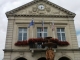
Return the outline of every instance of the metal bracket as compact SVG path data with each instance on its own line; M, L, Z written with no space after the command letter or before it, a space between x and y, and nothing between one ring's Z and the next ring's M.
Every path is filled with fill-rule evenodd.
M32 48L31 52L32 54L32 58L34 54L34 50Z

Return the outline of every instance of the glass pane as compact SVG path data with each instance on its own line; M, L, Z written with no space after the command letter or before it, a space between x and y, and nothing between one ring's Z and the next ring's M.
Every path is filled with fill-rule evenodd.
M44 37L47 37L47 33L44 33Z
M62 40L66 40L65 37L65 33L62 33Z
M25 33L22 35L27 37L27 33Z
M44 27L44 32L47 32L47 27Z
M58 39L61 40L61 38L62 37L58 36Z
M23 40L27 40L27 39L26 35L24 38L23 36Z
M60 33L57 33L58 39L61 40L61 38Z
M62 36L65 36L65 33L62 33Z
M61 28L61 32L64 32L64 28Z
M18 40L21 41L22 41L22 37L18 37Z
M19 36L22 36L22 33L19 33Z
M23 40L22 39L22 33L19 33L18 38L19 41Z
M21 27L19 29L18 35L19 33L18 38L19 41L23 39L21 38L25 39L27 38L27 32L27 28ZM23 36L22 37L22 35L23 35ZM25 37L26 37L26 38L25 38Z
M37 37L39 38L43 36L42 35L41 33L37 33Z
M27 32L27 28L22 29L26 32Z
M23 31L22 30L22 28L19 28L19 32Z
M62 41L66 41L64 36L63 38L62 36Z
M23 36L23 40L27 40L27 33L24 33Z
M57 33L57 36L60 36L60 33Z
M60 32L60 28L57 28L57 32Z
M41 27L38 27L37 30L37 32L41 32L42 31Z

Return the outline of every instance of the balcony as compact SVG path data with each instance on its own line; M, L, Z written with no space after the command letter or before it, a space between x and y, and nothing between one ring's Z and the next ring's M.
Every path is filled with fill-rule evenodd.
M42 39L44 38L30 38L29 40L21 41L17 41L15 44L15 46L29 46L31 50L31 47L33 49L37 48L38 49L44 49L48 47L57 48L57 44L59 46L68 46L69 44L69 42L65 41L61 41L56 38L55 38L45 37L47 38ZM50 39L49 40L49 38L50 38Z
M37 43L33 43L29 44L30 49L44 49L49 47L44 45L46 43L39 42ZM53 48L57 48L57 44L55 44L51 47Z

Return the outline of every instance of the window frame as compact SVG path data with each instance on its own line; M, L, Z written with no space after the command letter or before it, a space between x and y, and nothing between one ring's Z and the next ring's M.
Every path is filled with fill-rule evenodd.
M48 36L48 27L44 27L44 28L47 28L47 32L43 32L43 31L39 32L37 31L36 35L37 34L37 38L40 38L40 37L38 37L38 33L41 33L41 35L43 34L43 35L46 33L47 33L47 36ZM42 29L42 27L37 27L37 30L38 30L38 28ZM43 30L44 30L44 29ZM42 36L41 37L42 37Z
M63 29L64 27L64 32L61 31L62 27L59 28L59 27L55 30L60 29L59 33L57 30L57 39L58 37L58 32L60 35L60 39L61 37L60 41L66 41L66 34L64 26ZM63 32L65 35L65 40L63 40L63 35L62 37Z
M22 38L23 39L19 40L19 28L24 28L22 29L26 28L26 34L27 32L26 40L28 39L28 31L27 27L18 27L18 41L25 41L24 39L24 35L23 37L25 31L22 30L21 34L23 35L21 36Z

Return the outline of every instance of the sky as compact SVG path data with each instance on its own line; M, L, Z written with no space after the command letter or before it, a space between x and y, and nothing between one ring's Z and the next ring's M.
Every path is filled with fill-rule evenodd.
M8 21L6 15L5 14L6 12L16 8L29 2L33 0L0 0L0 60L2 60L4 56L4 54L3 50L5 47L6 35L7 29L7 25ZM48 0L66 9L75 13L76 15L74 19L74 21L76 32L78 44L80 47L80 39L79 41L80 37L80 21L79 23L80 15L80 0Z

